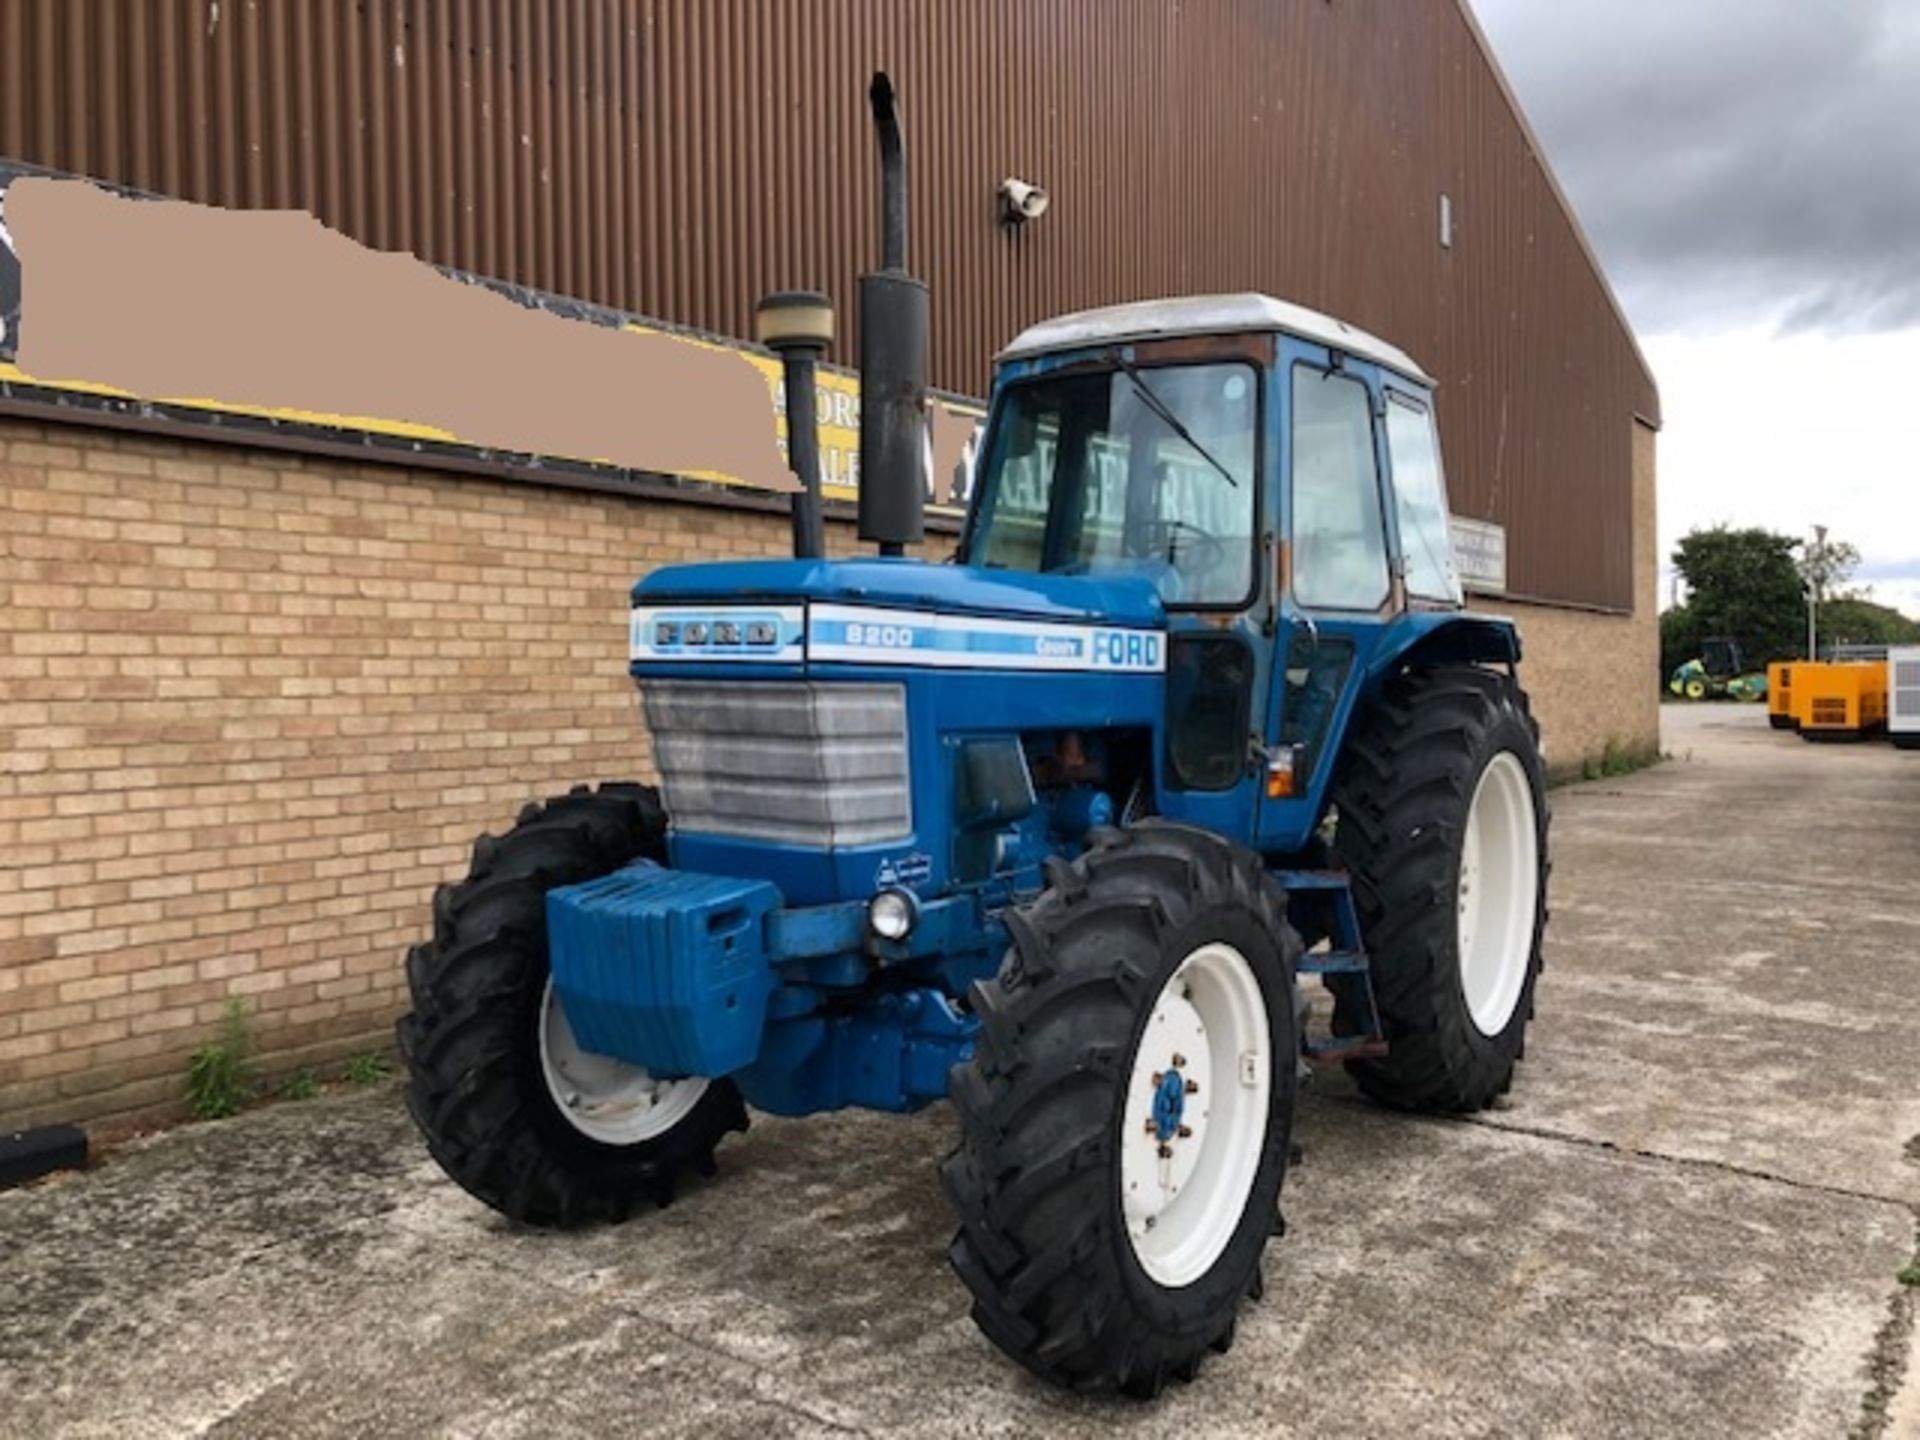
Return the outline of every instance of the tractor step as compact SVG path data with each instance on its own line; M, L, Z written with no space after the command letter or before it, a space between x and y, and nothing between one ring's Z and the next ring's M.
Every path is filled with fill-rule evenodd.
M1311 952L1303 955L1297 967L1298 973L1323 975L1330 974L1367 973L1370 968L1369 958L1363 950L1330 950Z
M1383 1058L1388 1052L1387 1042L1376 1036L1363 1035L1309 1040L1302 1049L1305 1057L1310 1064L1330 1067L1341 1065L1350 1060Z
M1321 892L1336 891L1344 892L1349 890L1350 877L1347 872L1338 870L1286 870L1275 873L1290 892L1317 891Z
M1361 1034L1347 1036L1303 1035L1301 1051L1310 1064L1336 1066L1352 1059L1381 1058L1387 1051L1371 978L1371 961L1364 944L1348 873L1335 869L1277 870L1275 877L1298 903L1293 910L1295 924L1316 938L1317 947L1299 957L1297 975L1358 976L1364 988L1366 1027Z

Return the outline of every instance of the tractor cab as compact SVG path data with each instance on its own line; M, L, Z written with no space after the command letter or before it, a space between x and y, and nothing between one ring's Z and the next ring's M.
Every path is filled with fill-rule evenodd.
M1429 376L1403 351L1336 319L1261 294L1138 302L1050 320L1019 335L1001 355L969 524L958 559L979 571L1090 577L1150 586L1167 614L1166 701L1155 801L1159 813L1232 835L1269 853L1298 849L1318 819L1337 732L1384 657L1399 661L1421 639L1459 659L1514 660L1510 630L1466 619L1452 559L1446 490Z
M1064 317L1025 331L1000 356L968 521L952 565L899 556L735 562L661 568L635 585L630 651L673 821L668 858L685 871L774 881L787 904L860 904L895 886L923 905L994 903L1037 892L1048 857L1075 855L1091 829L1149 814L1198 826L1286 865L1300 862L1324 816L1347 722L1389 676L1415 663L1512 663L1519 647L1509 624L1464 613L1451 559L1447 501L1429 377L1401 350L1331 318L1262 295L1233 295L1138 303Z

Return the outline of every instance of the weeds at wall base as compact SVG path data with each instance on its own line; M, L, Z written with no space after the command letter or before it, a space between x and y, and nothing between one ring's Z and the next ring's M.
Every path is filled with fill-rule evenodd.
M346 1064L344 1078L350 1084L358 1086L370 1085L381 1081L390 1073L391 1067L386 1057L375 1052L352 1057Z
M1582 763L1581 780L1588 781L1624 776L1672 759L1671 754L1661 751L1657 744L1621 742L1610 738L1599 756L1589 756Z
M229 1117L257 1103L306 1101L343 1086L365 1087L381 1083L393 1073L391 1057L375 1051L354 1055L330 1075L312 1066L301 1067L269 1088L256 1077L248 1018L238 998L227 1003L218 1036L191 1053L184 1083L185 1104L194 1120L211 1120Z
M228 1000L218 1037L191 1053L185 1084L187 1106L195 1118L205 1120L223 1118L236 1113L256 1095L249 1064L251 1042L245 1013L238 999Z

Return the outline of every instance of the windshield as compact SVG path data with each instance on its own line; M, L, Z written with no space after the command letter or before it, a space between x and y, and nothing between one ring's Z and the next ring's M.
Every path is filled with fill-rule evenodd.
M969 559L981 567L1064 574L1146 576L1172 606L1245 604L1253 583L1258 373L1244 362L1116 370L1045 377L1016 385L1002 399L981 478L981 497Z

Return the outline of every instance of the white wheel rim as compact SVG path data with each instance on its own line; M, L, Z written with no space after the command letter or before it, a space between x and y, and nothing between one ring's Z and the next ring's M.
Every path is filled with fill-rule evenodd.
M1174 972L1153 1003L1132 1064L1119 1135L1121 1199L1126 1228L1136 1258L1151 1280L1170 1289L1193 1283L1219 1259L1239 1225L1262 1158L1269 1121L1273 1061L1267 1012L1260 985L1245 957L1229 944L1213 942L1194 949ZM1178 1104L1168 1105L1172 1090L1178 1090Z
M1458 948L1461 983L1471 1019L1483 1036L1494 1037L1506 1030L1523 992L1532 957L1538 889L1538 840L1534 799L1527 772L1517 756L1504 750L1491 759L1476 785L1463 835L1457 894Z
M645 1068L581 1048L549 977L542 1001L538 1028L541 1068L546 1085L560 1114L580 1133L602 1144L630 1146L663 1135L687 1117L709 1086L707 1078L656 1079Z

